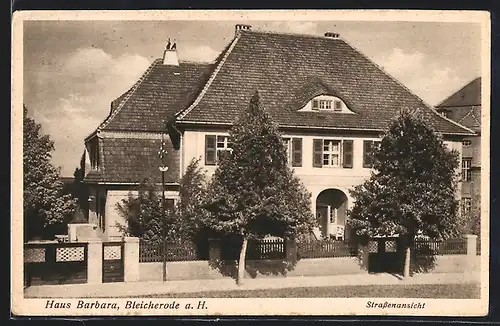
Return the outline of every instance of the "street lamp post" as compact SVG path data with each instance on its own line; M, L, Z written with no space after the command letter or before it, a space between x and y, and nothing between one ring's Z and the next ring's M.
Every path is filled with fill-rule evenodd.
M166 229L165 222L166 218L165 213L165 173L168 169L165 163L165 160L167 152L165 148L164 135L162 131L161 140L161 145L158 154L161 161L161 165L159 169L162 175L162 227L163 249L163 281L166 282L166 270L167 272L166 265Z

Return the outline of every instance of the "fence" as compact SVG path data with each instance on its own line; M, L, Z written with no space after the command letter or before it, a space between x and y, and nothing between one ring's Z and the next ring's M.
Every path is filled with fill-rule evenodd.
M43 243L39 244L24 244L24 279L27 286L33 285L52 284L87 283L87 263L88 249L86 243Z
M297 244L297 248L298 254L300 258L318 258L341 257L352 257L357 255L357 249L356 245L351 243L347 241L329 240L311 240L313 241L302 242Z
M285 243L283 239L275 239L269 240L257 240L249 241L247 251L247 258L250 260L258 260L263 259L267 260L276 259L285 259Z
M414 242L414 249L418 252L422 254L447 255L460 255L467 254L467 239L450 239L445 241L423 240L418 240Z
M178 242L167 242L165 248L166 246L166 261L188 261L205 260L201 259L196 247L191 241L180 241ZM139 247L139 262L143 263L148 262L162 262L164 254L164 247L163 243L156 244L154 243L149 243L141 241Z

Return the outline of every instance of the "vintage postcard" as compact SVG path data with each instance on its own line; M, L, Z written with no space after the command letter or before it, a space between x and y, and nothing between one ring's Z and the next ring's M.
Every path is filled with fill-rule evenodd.
M11 309L15 316L127 316L324 315L484 316L488 314L489 240L490 14L478 11L375 11L371 10L195 11L49 11L15 12L13 17L12 80L12 232Z

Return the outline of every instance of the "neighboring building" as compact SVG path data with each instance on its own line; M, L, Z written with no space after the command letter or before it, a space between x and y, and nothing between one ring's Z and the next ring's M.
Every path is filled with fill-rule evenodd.
M402 109L416 110L443 136L448 146L461 152L462 138L474 135L472 131L440 115L414 94L334 33L327 33L323 36L294 35L252 31L249 25L236 25L235 37L212 64L178 62L176 49L166 49L162 59L155 60L133 87L111 104L110 116L86 139L86 161L91 167L84 180L90 187L91 199L89 219L98 224L107 238L120 236L115 224L123 220L115 209L116 203L127 196L146 175L160 181L158 152L164 127L164 121L168 121L168 136L165 141L168 147L167 197L172 200L176 199L179 180L192 159L201 157L203 165L210 174L216 170L218 153L230 148L229 129L241 110L247 107L254 92L259 90L262 104L281 128L288 151L290 164L312 195L312 209L321 227L315 230L315 236L345 236L346 210L354 204L348 190L370 177L371 151L391 120Z
M454 121L474 131L475 135L468 136L462 140L462 155L461 166L462 170L461 177L462 184L461 189L461 206L463 214L468 214L473 210L480 210L481 176L481 78L478 77L466 85L436 106L437 111Z

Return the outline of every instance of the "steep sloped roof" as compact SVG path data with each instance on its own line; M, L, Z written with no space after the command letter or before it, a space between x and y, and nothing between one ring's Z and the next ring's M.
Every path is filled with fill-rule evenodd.
M156 59L131 89L112 102L110 116L98 127L102 130L127 131L159 131L165 129L164 120L172 116L181 109L186 107L194 100L200 89L205 83L211 71L212 65L205 63L180 62L179 66L163 65L161 59Z
M384 130L401 109L419 110L437 131L452 134L470 134L471 131L441 116L432 108L358 51L341 39L334 39L321 37L249 31L240 31L240 35L234 40L224 59L220 61L208 83L191 106L177 115L177 123L199 123L232 124L240 111L247 106L253 93L258 90L261 96L261 102L276 122L283 126L312 127L337 129ZM311 87L313 91L319 90L335 94L343 100L355 114L344 114L309 112L297 112L306 95L311 97L316 92L308 92L308 84L322 87Z
M435 107L442 108L446 107L469 106L481 106L481 78L477 77L469 83L447 98Z
M85 178L85 182L90 183L139 183L146 178L150 178L154 182L161 183L161 174L159 170L161 162L157 154L161 144L161 139L110 138L102 138L102 163L99 171L91 171ZM170 141L166 140L165 143L167 152L167 165L169 168L165 175L165 181L168 183L175 183L179 181L180 158L178 151L174 151L173 147Z

